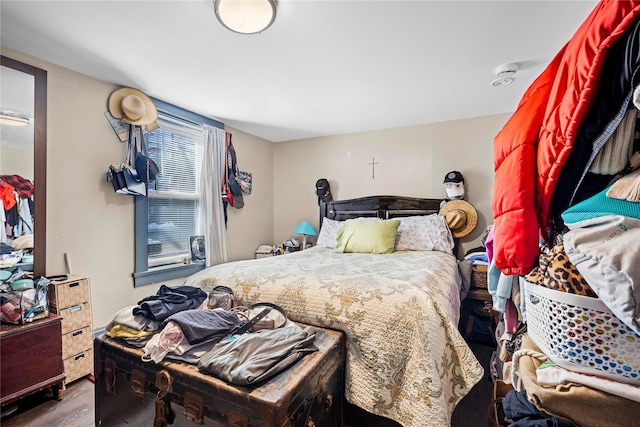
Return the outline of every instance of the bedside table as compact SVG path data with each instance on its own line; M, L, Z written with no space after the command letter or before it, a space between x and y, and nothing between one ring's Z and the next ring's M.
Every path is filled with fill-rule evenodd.
M498 319L499 313L493 310L492 298L485 286L486 286L486 267L482 266L474 266L472 273L471 287L467 296L461 303L461 312L459 329L464 338L468 340L474 340L487 341L486 335L490 335L491 341L495 340L494 334ZM479 334L475 334L479 330L483 332ZM483 335L476 337L474 335Z

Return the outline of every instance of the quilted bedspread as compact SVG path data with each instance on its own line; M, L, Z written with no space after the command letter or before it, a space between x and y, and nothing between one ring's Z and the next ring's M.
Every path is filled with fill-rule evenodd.
M185 284L198 286L207 291L220 284L234 288L237 306L263 301L273 302L285 309L291 320L344 331L347 338L345 394L348 401L370 412L393 419L406 427L449 426L454 407L482 376L484 371L458 331L460 278L453 255L435 251L401 251L384 255L336 253L331 249L317 247L287 255L227 263L208 268L188 278Z

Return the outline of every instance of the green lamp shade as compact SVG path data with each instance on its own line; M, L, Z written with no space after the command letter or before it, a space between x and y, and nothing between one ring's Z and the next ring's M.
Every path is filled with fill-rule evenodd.
M303 221L294 229L293 234L308 235L313 236L317 236L317 232L311 224L311 223L307 221Z

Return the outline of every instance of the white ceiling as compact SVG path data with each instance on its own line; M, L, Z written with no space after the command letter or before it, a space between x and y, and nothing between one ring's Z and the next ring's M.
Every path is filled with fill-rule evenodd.
M260 35L240 35L226 30L215 18L212 1L23 1L1 0L0 5L0 38L2 45L110 83L138 88L157 98L219 120L238 129L274 142L405 126L509 112L513 111L525 90L572 35L598 2L590 1L404 1L394 0L342 1L280 0L275 24ZM514 84L499 88L490 87L496 67L512 61L521 65Z
M19 148L24 150L33 151L34 131L34 99L35 93L34 78L32 75L20 72L3 66L0 71L0 112L23 117L31 119L28 125L22 126L0 125L0 146L7 147Z

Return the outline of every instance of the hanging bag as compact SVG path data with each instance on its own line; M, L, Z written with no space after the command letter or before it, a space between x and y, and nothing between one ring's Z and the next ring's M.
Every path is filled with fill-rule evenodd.
M132 144L135 149L135 168L138 175L145 183L149 184L156 181L156 190L157 188L157 178L160 174L158 165L154 160L149 157L143 131L141 126L131 125L130 134L133 134L133 140Z
M237 178L239 182L240 186L242 190L242 193L247 194L251 194L252 186L252 174L248 172L243 171L239 171Z
M225 135L225 165L223 175L223 186L222 191L223 197L223 201L226 201L229 205L233 207L234 202L232 193L229 187L228 172L230 161L229 153L228 148L231 135L227 132ZM226 219L226 212L225 217Z
M233 198L233 202L231 205L235 208L239 209L243 207L244 203L242 193L242 189L236 177L238 171L236 155L231 139L231 134L227 134L227 174L228 186Z
M107 181L111 182L116 193L136 196L139 195L146 196L146 188L145 184L138 176L136 170L123 163L110 165L107 174Z
M127 146L127 153L125 163L113 164L109 166L107 173L107 181L111 182L116 193L137 196L146 196L146 184L139 176L136 170L131 165L132 159L134 159L136 150L133 144L133 126L131 126Z

